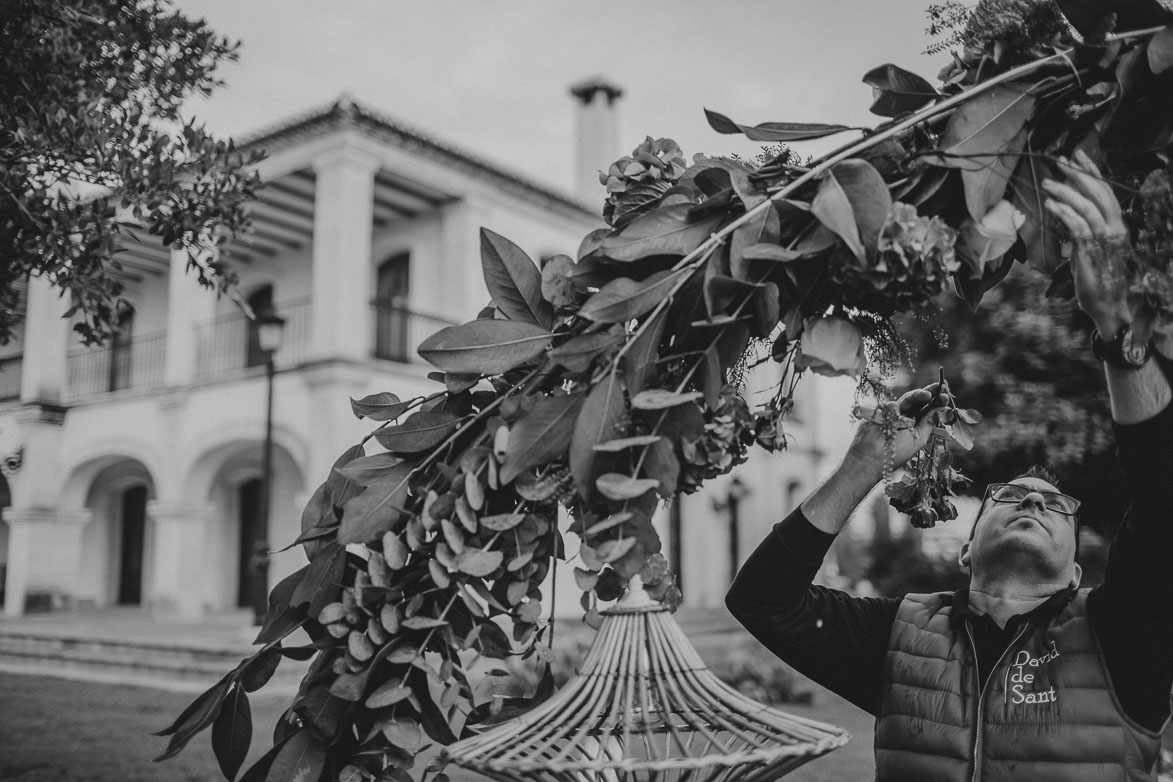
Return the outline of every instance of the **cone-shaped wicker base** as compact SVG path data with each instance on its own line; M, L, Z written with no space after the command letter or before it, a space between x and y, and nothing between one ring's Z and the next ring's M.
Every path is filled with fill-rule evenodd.
M709 672L670 614L657 604L633 601L607 612L595 640L578 672L560 691L528 713L446 748L445 759L498 780L527 780L681 782L772 780L846 743L850 736L840 728L782 713L747 698L718 680Z

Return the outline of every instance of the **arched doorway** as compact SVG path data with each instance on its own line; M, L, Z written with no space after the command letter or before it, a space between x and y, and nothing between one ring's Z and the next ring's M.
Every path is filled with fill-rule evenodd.
M117 601L118 605L141 605L143 596L143 581L146 546L146 507L149 496L148 487L140 484L123 490L119 498L119 528L119 568Z

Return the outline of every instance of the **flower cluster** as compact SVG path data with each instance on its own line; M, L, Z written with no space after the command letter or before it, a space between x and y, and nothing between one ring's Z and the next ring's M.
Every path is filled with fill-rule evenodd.
M626 156L611 164L607 172L599 174L600 183L605 185L608 195L604 206L603 217L608 224L616 227L655 206L661 197L684 173L688 166L678 145L672 139L654 139L647 137L645 141L633 150L630 156Z
M682 492L691 493L697 490L703 481L724 474L747 459L747 447L755 441L755 420L746 403L735 387L726 385L722 390L715 412L706 412L703 435L696 442L682 441L683 460L678 485Z
M896 202L880 232L875 252L862 257L846 252L837 254L831 271L832 279L841 300L884 317L897 312L917 310L928 305L934 297L943 291L951 274L960 267L953 248L957 233L937 217L920 216L912 205Z

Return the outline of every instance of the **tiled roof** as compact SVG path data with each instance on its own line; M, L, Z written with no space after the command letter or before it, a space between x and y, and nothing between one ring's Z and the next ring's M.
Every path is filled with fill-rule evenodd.
M567 194L560 192L477 156L410 126L359 104L347 95L343 95L327 108L314 110L287 120L238 140L239 147L260 148L274 151L323 134L338 127L352 126L364 130L375 138L435 160L471 175L489 179L506 191L536 204L553 208L577 218L595 218L600 220L602 192L599 205L592 207Z

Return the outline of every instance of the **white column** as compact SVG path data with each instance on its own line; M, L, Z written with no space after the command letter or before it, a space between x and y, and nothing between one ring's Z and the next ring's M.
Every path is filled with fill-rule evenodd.
M198 355L197 326L210 320L215 314L216 297L215 292L200 285L194 273L188 273L188 251L180 249L171 249L168 285L167 336L167 347L165 367L165 384L169 386L184 386L189 384L195 376Z
M374 179L378 164L375 158L350 146L343 146L314 161L316 176L314 230L312 257L312 353L315 358L345 358L360 361L369 360L373 340L371 305L373 290L372 247Z
M204 550L204 538L211 512L207 506L161 504L157 501L149 501L147 508L148 516L154 523L153 580L148 600L154 613L159 617L174 620L195 621L202 617L204 598L200 585L207 575L201 556Z
M3 521L9 525L8 560L6 577L4 615L11 618L23 615L26 597L31 591L47 590L68 599L72 597L75 578L81 562L82 530L92 517L90 510L68 510L50 507L12 507L2 510Z
M440 262L435 264L433 270L420 269L418 276L431 275L436 278L432 283L434 291L421 291L422 306L427 310L442 314L458 322L472 320L480 309L489 303L490 295L485 286L480 255L480 232L482 227L491 227L492 208L474 195L470 195L443 207L441 214Z
M21 401L59 405L65 397L67 378L67 351L70 340L70 321L65 315L69 303L60 296L61 291L44 277L38 276L29 279L25 320L25 351L22 364Z

